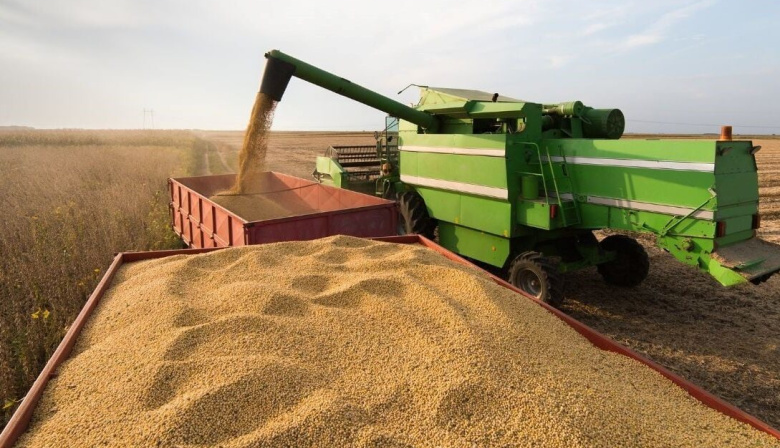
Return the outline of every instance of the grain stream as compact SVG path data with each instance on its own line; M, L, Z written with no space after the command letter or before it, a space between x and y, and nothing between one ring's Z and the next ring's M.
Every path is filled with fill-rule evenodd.
M264 170L268 136L273 119L273 115L276 103L272 98L258 91L239 157L239 169L232 192L236 194L251 194L255 192L253 188L257 178Z
M310 208L294 203L286 204L280 201L276 201L274 196L269 194L263 172L265 168L265 161L269 135L276 103L272 98L258 91L238 159L238 171L233 187L226 191L220 192L210 198L213 201L249 221L254 221L286 217L312 212Z
M126 446L388 446L478 446L621 447L780 446L776 440L704 406L656 372L627 357L599 350L561 321L531 301L497 285L478 270L454 263L427 249L338 236L315 241L268 244L133 263L122 267L57 377L51 381L20 447L121 445Z

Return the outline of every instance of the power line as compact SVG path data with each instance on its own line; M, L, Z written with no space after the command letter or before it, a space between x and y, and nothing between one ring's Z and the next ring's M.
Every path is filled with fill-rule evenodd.
M665 122L661 121L641 120L637 120L633 119L631 120L625 120L628 122L647 123L654 124L677 125L691 126L714 127L718 127L722 125L718 124L685 123L675 122ZM749 128L776 129L780 129L780 125L776 126L752 125L732 125L732 127Z

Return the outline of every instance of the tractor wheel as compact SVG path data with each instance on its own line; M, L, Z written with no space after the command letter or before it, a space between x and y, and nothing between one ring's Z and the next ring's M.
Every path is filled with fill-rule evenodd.
M649 270L649 258L643 246L634 239L623 235L611 235L600 242L600 248L606 251L616 252L616 259L599 265L596 267L606 283L623 287L633 287L638 285L647 277Z
M422 197L417 192L404 192L399 197L399 206L401 231L406 234L418 234L430 239L434 239L434 234L437 223L434 219L430 217Z
M509 268L509 281L512 285L534 297L552 306L557 307L561 305L564 299L564 286L557 269L557 263L538 252L531 251L522 253L513 260Z

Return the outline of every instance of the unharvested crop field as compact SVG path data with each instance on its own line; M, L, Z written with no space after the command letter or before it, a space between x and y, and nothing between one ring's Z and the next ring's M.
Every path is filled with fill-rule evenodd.
M4 424L53 351L108 265L115 251L179 248L181 244L170 230L166 178L172 175L202 170L202 145L187 131L1 131L0 136L0 226L2 233L0 240L0 396Z
M604 284L594 268L568 275L566 300L563 306L564 311L621 343L647 356L686 378L776 427L780 427L780 295L780 275L759 286L747 285L726 290L709 276L679 263L673 257L654 247L652 239L640 239L652 257L650 274L643 284L633 289L620 289ZM308 178L314 168L314 157L323 154L328 145L369 145L375 142L369 133L302 133L274 132L269 142L267 162L269 169ZM780 140L756 136L752 141L763 148L757 155L760 185L762 224L760 235L767 240L780 244ZM226 165L233 167L243 138L243 131L201 132L200 137L217 147Z

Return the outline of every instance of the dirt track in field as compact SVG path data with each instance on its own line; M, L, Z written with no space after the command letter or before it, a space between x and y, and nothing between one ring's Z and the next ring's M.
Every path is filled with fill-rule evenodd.
M567 299L562 307L564 311L617 341L647 356L675 372L774 426L780 429L780 274L759 286L748 285L725 289L709 276L679 263L673 257L654 247L652 237L641 240L651 256L650 274L643 284L633 289L622 289L604 285L594 268L567 275ZM375 143L369 133L298 133L274 132L270 138L267 158L269 169L310 179L315 157L323 154L329 144L366 145ZM752 139L763 148L757 155L760 186L762 224L760 236L780 245L780 139ZM202 137L214 142L227 164L233 166L243 138L243 132L203 132Z

